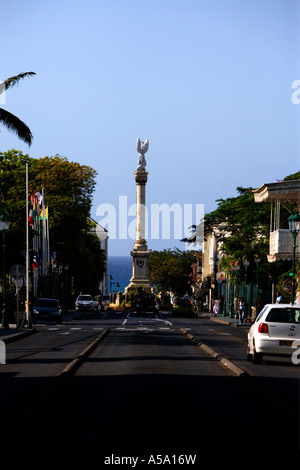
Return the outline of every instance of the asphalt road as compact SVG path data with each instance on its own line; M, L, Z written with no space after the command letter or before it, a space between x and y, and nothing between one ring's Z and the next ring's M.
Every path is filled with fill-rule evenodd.
M203 319L174 319L165 316L159 319L135 317L102 318L87 315L78 320L67 321L62 325L38 325L39 333L7 346L7 363L1 371L1 402L7 404L2 417L7 424L6 434L11 436L10 444L24 451L95 451L102 455L111 453L128 455L172 452L175 456L187 453L199 454L208 450L261 450L262 442L265 449L282 450L299 450L299 369L288 362L274 361L255 367L245 361L245 328L234 328ZM227 367L205 352L179 330L186 327L212 347L218 349L241 367L249 367L248 372L256 378L253 382L237 376ZM90 354L74 374L57 384L57 374L105 328L111 329L103 340Z

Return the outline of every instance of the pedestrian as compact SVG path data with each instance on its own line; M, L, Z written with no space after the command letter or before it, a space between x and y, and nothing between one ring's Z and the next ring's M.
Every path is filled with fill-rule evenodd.
M282 303L282 297L278 291L276 293L276 302L277 304Z
M255 302L256 314L256 318L260 312L261 311L265 304L264 299L263 300L262 294L259 294Z
M244 299L242 296L239 301L238 307L239 315L240 324L243 324L245 316L245 304Z
M219 303L218 299L215 299L213 303L213 312L215 316L219 313Z

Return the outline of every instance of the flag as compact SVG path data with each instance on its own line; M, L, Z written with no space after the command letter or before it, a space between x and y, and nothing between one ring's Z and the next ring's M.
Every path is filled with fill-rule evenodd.
M39 211L38 198L36 195L32 195L34 196L31 196L31 200L32 208L33 213L32 214L34 222L37 220Z
M37 256L35 255L33 256L32 267L33 269L37 268L39 265L39 261L38 263Z
M31 227L34 225L33 210L33 205L31 204L30 206L28 218L28 222Z
M43 197L42 193L38 192L36 193L35 194L35 195L37 198L40 205L42 205L43 201Z
M48 207L46 207L45 210L45 220L48 220ZM43 208L40 213L40 219L43 220Z

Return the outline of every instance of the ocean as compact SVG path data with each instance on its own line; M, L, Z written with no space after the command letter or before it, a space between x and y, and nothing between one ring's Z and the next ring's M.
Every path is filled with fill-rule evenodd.
M111 287L113 291L120 291L123 293L125 289L128 285L130 281L132 274L132 256L109 256L108 259L108 271L107 269L108 276L112 275L113 280L108 280L108 292L110 292ZM117 283L119 283L121 287L117 287Z

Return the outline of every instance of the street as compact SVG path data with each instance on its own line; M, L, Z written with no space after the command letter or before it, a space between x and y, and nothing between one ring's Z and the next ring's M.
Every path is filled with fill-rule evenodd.
M258 366L246 361L246 344L247 326L237 328L204 318L173 318L167 314L144 316L110 314L106 316L87 313L78 318L70 316L60 325L44 322L37 325L38 333L7 345L7 363L0 367L2 415L1 441L2 447L41 451L51 450L96 451L102 454L117 453L160 453L172 452L177 455L192 452L196 454L208 450L261 450L262 443L265 449L284 450L299 450L299 368L287 359L268 359ZM190 332L246 372L248 380L244 380L201 348L185 335L183 329ZM96 338L105 331L108 332L71 374L60 380L62 371Z

